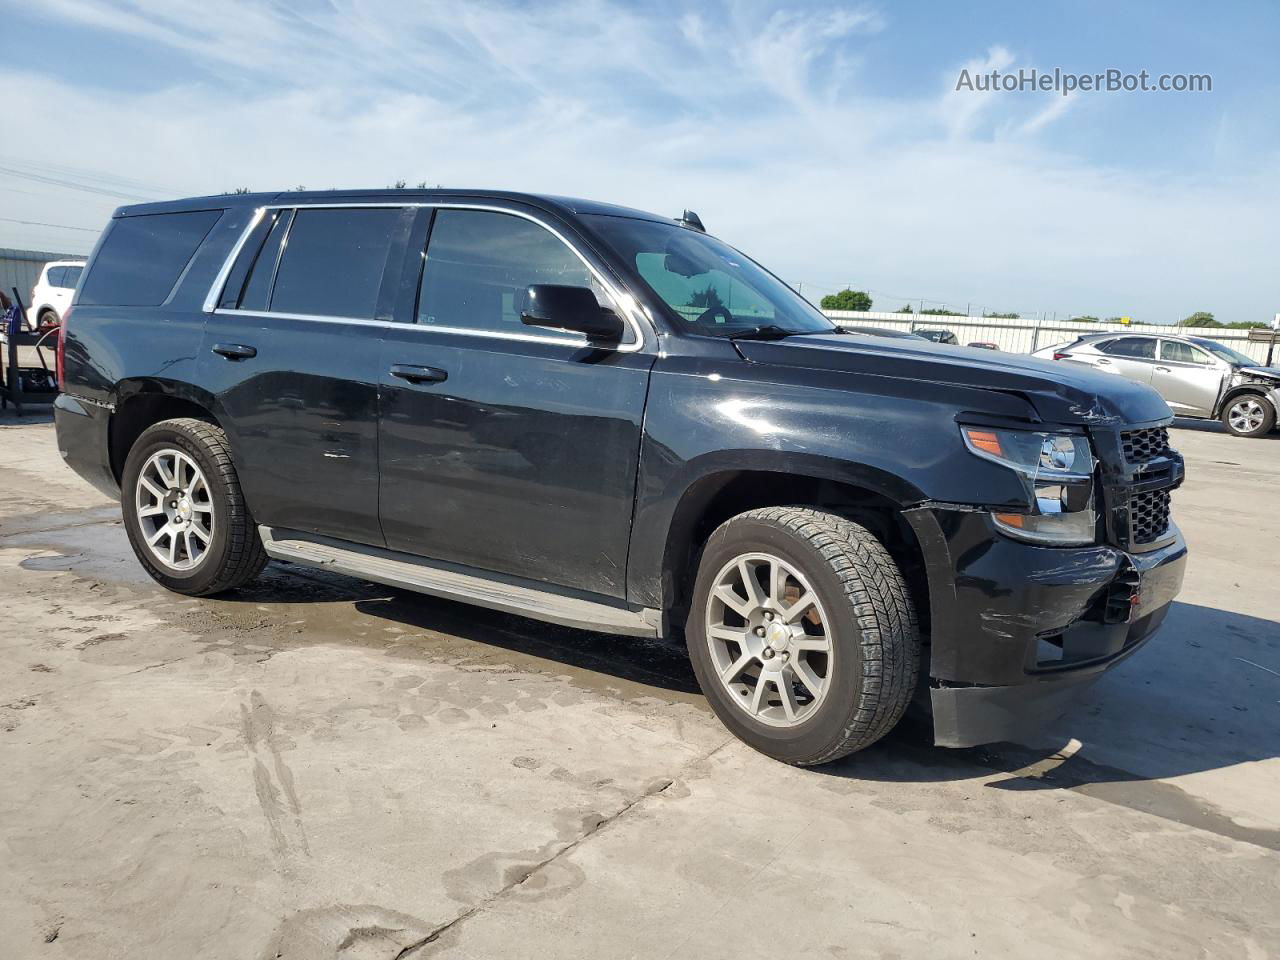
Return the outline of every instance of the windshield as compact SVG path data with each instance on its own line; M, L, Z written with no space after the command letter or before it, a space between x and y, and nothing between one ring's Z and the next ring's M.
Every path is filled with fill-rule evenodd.
M1194 339L1194 343L1208 350L1220 358L1230 363L1245 366L1258 366L1259 362L1243 354L1233 350L1217 342L1203 339Z
M658 298L665 303L686 332L700 335L728 337L761 327L777 328L780 333L831 333L838 328L788 286L741 253L711 236L672 224L603 215L587 215L583 218L607 241L617 254L632 265Z

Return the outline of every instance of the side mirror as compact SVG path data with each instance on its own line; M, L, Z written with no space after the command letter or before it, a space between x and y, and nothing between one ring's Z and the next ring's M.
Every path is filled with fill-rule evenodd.
M526 325L567 330L584 334L589 340L615 344L622 339L623 322L612 310L600 306L594 293L587 287L538 284L527 287L520 310L521 322Z

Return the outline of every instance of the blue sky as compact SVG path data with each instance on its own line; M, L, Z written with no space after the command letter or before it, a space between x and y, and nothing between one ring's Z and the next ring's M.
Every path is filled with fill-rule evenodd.
M872 291L877 308L895 309L908 300L1026 312L1124 314L1159 323L1205 308L1225 320L1269 319L1280 307L1275 258L1280 195L1280 85L1274 70L1280 5L1145 3L632 4L608 0L537 3L376 1L286 4L247 0L44 0L40 3L0 1L7 47L0 78L6 135L0 145L0 244L82 252L118 202L233 189L381 186L397 179L582 195L665 212L695 208L710 228L816 296L849 282ZM1210 93L971 93L953 89L962 68L1211 74Z

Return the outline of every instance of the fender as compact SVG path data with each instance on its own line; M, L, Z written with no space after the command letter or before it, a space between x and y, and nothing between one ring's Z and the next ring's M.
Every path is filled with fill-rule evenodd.
M927 501L1016 508L1028 507L1024 486L1011 471L971 455L963 445L955 411L997 408L1003 416L1028 422L1033 410L1017 397L962 385L913 382L891 377L853 377L840 372L756 364L725 354L717 357L663 357L654 365L647 402L628 569L628 598L636 603L660 607L666 550L669 538L698 520L701 508L734 474L750 471L828 481L864 489L901 509Z
M1266 383L1260 382L1248 382L1226 389L1223 393L1213 412L1213 418L1219 418L1227 408L1229 403L1240 395L1251 394L1263 397L1270 401L1274 409L1280 414L1280 386L1268 387Z

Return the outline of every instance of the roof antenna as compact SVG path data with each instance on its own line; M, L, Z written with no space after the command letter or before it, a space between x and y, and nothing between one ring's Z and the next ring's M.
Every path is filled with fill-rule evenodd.
M681 217L677 218L677 222L696 230L705 233L705 227L696 212L685 209Z

